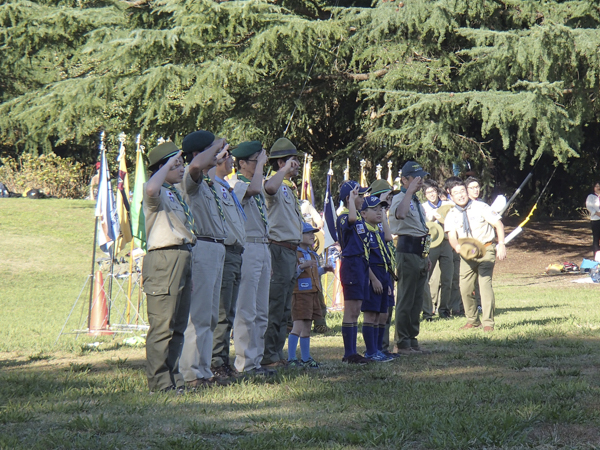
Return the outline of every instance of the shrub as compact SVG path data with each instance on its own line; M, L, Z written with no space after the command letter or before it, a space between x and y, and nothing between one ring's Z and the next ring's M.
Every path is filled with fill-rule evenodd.
M75 199L84 198L89 194L88 181L90 175L81 163L73 161L70 157L64 159L52 153L39 156L28 154L24 154L17 158L0 158L0 180L11 192L24 193L31 189L39 189L46 195L59 198L70 198Z

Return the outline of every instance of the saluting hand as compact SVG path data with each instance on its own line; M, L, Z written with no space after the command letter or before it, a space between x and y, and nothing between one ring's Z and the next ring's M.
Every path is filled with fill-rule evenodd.
M257 158L257 166L264 166L266 163L268 159L267 153L265 149L263 149L260 153Z
M182 160L180 159L182 155L182 151L180 149L179 152L175 155L169 158L169 159L166 164L169 170L170 170L182 164Z
M415 177L410 183L407 189L407 194L411 195L411 196L420 189L422 182L422 178L420 177Z
M290 158L290 159L287 160L285 165L284 167L286 170L286 174L294 173L298 168L299 167L299 163L295 160Z

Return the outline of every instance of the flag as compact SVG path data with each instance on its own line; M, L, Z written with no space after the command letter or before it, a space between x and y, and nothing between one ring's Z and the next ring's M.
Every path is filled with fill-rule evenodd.
M137 152L135 176L135 182L133 192L133 196L131 204L131 218L132 232L134 239L136 245L146 251L146 239L145 218L142 207L143 193L143 186L147 181L147 174L142 154L143 152L143 146L140 146L140 137L138 134L137 141Z
M324 248L327 248L334 244L338 239L336 229L336 214L332 196L331 195L331 189L330 185L333 172L330 161L330 168L327 174L326 188L323 215L324 223L323 230L325 238Z
M307 156L305 153L305 158L303 172L302 182L301 197L300 199L309 201L314 208L314 194L311 177L312 161L312 156Z
M117 208L119 219L120 233L116 247L118 252L122 251L125 247L132 239L132 233L129 215L130 211L129 196L129 181L126 163L124 139L125 137L123 133L120 147L119 158L118 156L119 167L117 181Z
M103 252L110 254L110 248L115 242L120 233L119 223L112 186L106 160L106 154L103 140L104 138L104 133L101 134L101 158L100 177L98 189L98 194L95 212L95 216L99 218L98 223L98 244Z

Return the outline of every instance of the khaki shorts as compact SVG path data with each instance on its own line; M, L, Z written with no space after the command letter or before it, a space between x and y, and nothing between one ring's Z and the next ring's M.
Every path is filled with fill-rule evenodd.
M321 305L318 292L311 292L307 293L294 293L292 299L292 321L301 320L314 320L322 318Z

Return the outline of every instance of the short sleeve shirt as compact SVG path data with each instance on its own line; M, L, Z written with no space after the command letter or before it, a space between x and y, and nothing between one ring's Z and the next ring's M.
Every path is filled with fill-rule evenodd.
M464 229L463 213L456 208L451 208L446 217L444 223L445 232L456 231L458 238L472 237L484 244L491 242L495 236L495 229L493 225L500 220L500 216L488 205L481 201L475 200L470 202L466 208L467 216L472 233L468 236Z
M274 195L269 195L264 188L263 183L263 195L265 195L268 212L268 219L270 227L269 234L269 238L276 241L287 242L298 244L302 239L302 215L295 194L289 187L282 183L282 184Z
M188 220L183 207L177 198L172 192L162 186L158 197L150 197L147 193L147 184L144 184L143 191L143 210L145 217L145 221L148 251L162 248L187 244L195 244L196 238L188 227Z
M394 196L390 209L389 219L391 233L398 235L405 235L417 237L422 237L429 233L428 229L422 222L419 212L419 208L424 219L425 217L425 212L421 204L411 199L409 209L407 215L403 220L397 219L395 213L398 206L404 198L406 194L403 191Z
M247 219L245 223L245 229L247 238L268 238L269 233L268 230L267 207L262 193L257 196L253 196L246 197L246 194L249 184L239 179L234 183L234 191L238 198L242 204ZM257 197L262 204L264 215L265 215L266 223L261 214L258 206Z
M206 237L220 239L226 238L227 234L227 226L224 220L221 216L216 199L210 187L200 178L199 182L195 182L192 178L187 167L181 184L183 189L183 197L192 211L198 232L200 237Z
M224 241L225 245L231 245L238 244L243 246L246 240L245 221L240 211L233 198L232 192L224 185L218 181L214 181L214 186L219 197L224 213L229 232Z
M339 243L342 249L342 257L361 256L368 258L368 253L370 242L370 234L363 220L359 219L351 225L348 219L348 214L346 213L338 216L336 225Z

